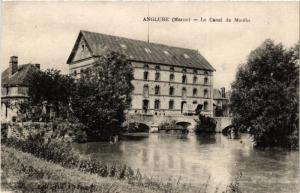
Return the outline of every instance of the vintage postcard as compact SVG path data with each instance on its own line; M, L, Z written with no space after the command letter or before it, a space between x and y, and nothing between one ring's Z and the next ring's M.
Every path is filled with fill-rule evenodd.
M138 2L102 1L1 1L1 12L0 58L1 66L1 192L14 192L88 193L95 192L118 193L152 193L157 192L180 193L299 193L299 9L299 2L208 2L170 1L162 2L142 1Z

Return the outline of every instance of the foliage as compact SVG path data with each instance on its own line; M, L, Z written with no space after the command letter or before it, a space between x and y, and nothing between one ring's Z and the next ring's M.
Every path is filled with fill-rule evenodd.
M154 192L146 188L133 186L112 178L100 178L99 176L80 171L76 169L67 169L56 164L39 159L33 156L2 145L1 148L1 167L2 171L1 176L1 190L11 190L16 193L21 192L42 193L40 192L55 193L93 193L99 192L112 193L119 192L128 193L130 192L137 193Z
M236 80L232 83L231 107L233 115L233 123L240 128L248 129L254 135L254 139L257 147L265 147L278 146L290 148L293 146L298 146L298 107L299 102L298 97L298 93L299 79L298 75L299 69L299 43L296 47L289 49L285 49L282 44L275 44L270 40L266 40L263 44L250 53L246 63L240 66L236 75ZM289 140L292 134L297 140Z
M84 173L84 175L95 174L99 177L108 177L119 180L125 180L129 184L136 187L147 188L139 190L142 192L148 192L151 188L151 192L167 192L171 193L180 192L194 192L199 189L183 184L179 184L179 181L175 182L157 180L143 175L138 170L134 171L130 166L119 164L113 164L109 165L101 162L99 160L83 158L71 148L70 144L55 140L47 143L43 142L43 138L35 138L31 140L19 140L11 138L2 140L3 145L2 146L2 153L4 148L11 147L17 148L15 149L32 154L37 157L48 161L50 162L39 163L43 160L35 161L36 158L25 159L17 159L16 156L20 156L23 157L21 152L12 152L9 156L4 152L1 158L2 160L1 165L4 171L13 170L18 177L24 177L22 181L18 181L14 188L23 190L27 190L30 192L39 192L41 189L61 192L65 189L66 192L78 191L77 188L81 189L80 183L87 184L82 182L81 182L75 187L71 184L64 184L66 177L61 183L52 180L59 180L61 176L56 170L51 167L44 167L53 163L58 164L64 167L63 176L70 174L69 169L77 170L72 173L79 171ZM72 181L81 181L82 177L73 178L67 183L72 183ZM30 177L35 177L35 183L30 183L30 181L26 181ZM53 181L47 182L47 178ZM113 183L120 183L116 181Z
M214 133L216 128L216 122L213 118L209 117L199 114L198 116L199 120L197 122L195 130L196 133Z
M60 119L58 118L53 121L52 128L53 132L51 138L62 139L62 141L69 141L76 142L80 143L87 142L86 126L81 123L77 122L78 121L72 122L68 120ZM69 139L66 139L66 137L69 137Z
M242 173L240 173L235 179L233 182L228 185L225 192L222 193L242 193L240 186L240 180L242 176Z
M132 121L130 122L125 122L123 125L124 132L133 133L145 132L149 132L149 127L147 125L139 123L139 122Z
M179 126L176 125L176 120L170 120L168 121L162 122L158 127L159 130L170 130L175 128Z
M67 120L56 119L51 122L47 123L41 122L35 122L17 123L1 124L2 128L1 132L2 132L1 138L7 138L8 128L10 129L10 136L16 138L20 139L25 140L29 138L35 138L39 137L45 141L49 139L55 139L64 142L77 142L81 143L87 141L87 136L85 131L86 127L82 124L77 122L71 122Z
M106 164L94 159L82 158L78 152L73 149L70 143L67 143L60 140L56 139L45 140L43 134L36 134L31 136L25 140L21 140L13 138L2 139L2 143L9 147L13 147L24 152L30 153L39 158L41 158L63 166L67 168L77 168L81 171L96 174L102 177L106 177L108 176L115 177L119 179L132 178L135 172L128 172L133 170L128 166L124 165L120 165L114 164L110 166Z
M5 187L12 188L17 191L30 192L92 192L116 192L115 185L119 191L124 192L149 192L163 192L167 193L190 192L205 192L209 182L200 187L195 187L188 184L181 184L179 179L158 180L141 174L138 169L134 171L130 166L119 164L104 164L98 160L83 158L67 143L56 140L45 142L43 137L37 136L27 140L19 140L12 138L2 140L1 153L1 167L3 171L2 179L2 183ZM234 182L229 190L236 190L238 185ZM15 180L14 183L9 183L8 180ZM122 180L128 183L122 183L116 180ZM99 177L110 177L103 179L99 180ZM31 154L23 153L24 151Z
M63 108L68 108L69 103L71 95L72 96L75 85L73 78L67 75L62 75L59 70L49 69L45 71L35 71L29 79L28 81L29 85L29 95L32 106L41 105L45 101L47 101L49 105L53 105L58 115Z
M124 55L121 55L115 52L110 52L100 57L95 63L93 67L87 69L82 73L77 85L74 96L72 99L72 107L76 116L77 116L80 121L88 127L87 132L88 136L94 138L95 140L100 139L106 139L113 135L118 134L121 130L121 126L125 119L124 111L129 107L131 100L131 93L133 89L131 82L133 79L133 71L130 64Z

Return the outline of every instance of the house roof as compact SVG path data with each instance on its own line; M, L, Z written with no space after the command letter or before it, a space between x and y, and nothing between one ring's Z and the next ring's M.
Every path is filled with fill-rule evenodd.
M27 86L28 84L28 77L30 77L38 68L33 64L24 64L18 66L18 71L14 73L10 78L9 73L9 68L8 68L1 73L1 85L9 85L7 86L20 85Z
M206 70L215 71L215 70L207 60L196 50L165 45L161 44L153 43L149 43L145 41L137 40L121 37L92 32L84 31L80 31L79 35L72 51L67 61L68 64L70 64L76 53L79 42L82 36L87 43L93 57L102 56L106 49L114 51L121 53L125 55L132 61L138 61L143 62L164 64L178 66L188 67L202 69Z

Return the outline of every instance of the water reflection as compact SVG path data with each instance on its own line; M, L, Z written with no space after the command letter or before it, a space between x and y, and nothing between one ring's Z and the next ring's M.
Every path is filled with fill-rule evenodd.
M221 188L227 186L240 172L244 173L241 179L241 184L243 192L279 192L298 192L298 152L289 152L277 150L268 151L254 150L252 147L251 139L246 135L241 136L242 138L238 140L230 140L220 134L198 136L191 134L185 135L157 134L147 134L137 140L131 138L121 141L116 144L100 143L73 144L81 153L106 162L118 162L125 163L135 168L139 168L141 172L150 176L158 177L167 179L170 177L177 178L181 177L182 182L190 183L197 185L205 183L210 178L210 190L214 190L215 186Z

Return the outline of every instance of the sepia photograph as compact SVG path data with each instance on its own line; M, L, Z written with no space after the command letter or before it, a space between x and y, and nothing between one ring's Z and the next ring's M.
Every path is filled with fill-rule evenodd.
M299 103L300 1L251 1L247 2L227 1L61 1L0 1L1 123L1 175L0 192L7 193L296 193L300 192L299 181Z

